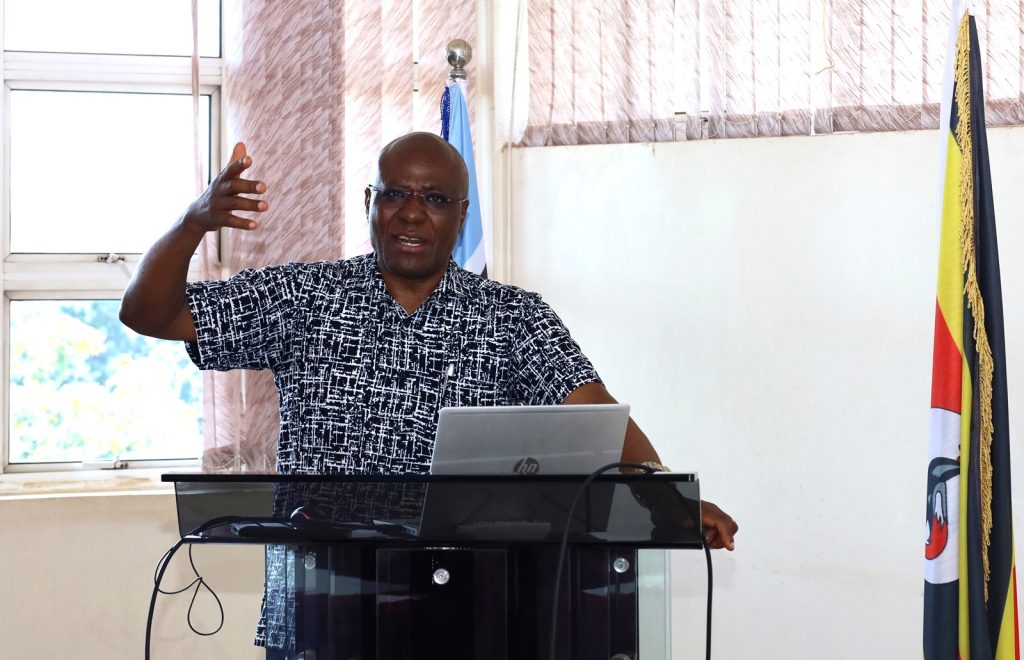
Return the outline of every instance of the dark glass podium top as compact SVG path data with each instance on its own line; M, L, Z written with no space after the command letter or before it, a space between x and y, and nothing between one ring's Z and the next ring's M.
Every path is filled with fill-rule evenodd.
M370 543L375 545L501 547L560 543L567 527L569 543L576 545L629 545L641 548L701 548L699 485L695 474L683 473L602 475L584 487L586 475L481 476L477 475L413 475L391 476L233 474L164 474L161 480L175 484L180 536L187 542L312 544L317 543Z

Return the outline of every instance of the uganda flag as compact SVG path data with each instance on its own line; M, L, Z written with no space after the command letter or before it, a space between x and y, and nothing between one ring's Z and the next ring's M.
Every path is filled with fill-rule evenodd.
M996 236L985 126L979 48L974 19L955 1L951 31L952 75L943 107L942 136L945 146L944 191L942 213L932 379L930 453L927 487L924 608L924 657L928 660L1019 659L1011 504L1009 439L1003 321Z

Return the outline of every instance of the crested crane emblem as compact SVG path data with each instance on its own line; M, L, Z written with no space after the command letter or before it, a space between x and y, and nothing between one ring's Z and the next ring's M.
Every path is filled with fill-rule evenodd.
M959 475L960 469L958 460L945 457L937 457L930 462L928 473L928 493L926 509L926 526L928 533L925 548L926 559L936 559L945 549L949 539L949 520L947 486L947 482L952 478Z

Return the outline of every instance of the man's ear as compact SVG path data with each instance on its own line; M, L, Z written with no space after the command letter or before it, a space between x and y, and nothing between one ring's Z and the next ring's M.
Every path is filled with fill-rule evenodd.
M372 192L370 187L367 187L364 192L364 206L367 218L369 214L370 201Z

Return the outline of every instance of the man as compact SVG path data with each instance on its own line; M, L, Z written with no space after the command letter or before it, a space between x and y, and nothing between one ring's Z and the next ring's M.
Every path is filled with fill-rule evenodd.
M437 413L441 406L611 403L615 401L554 312L535 294L478 277L457 267L450 259L468 208L468 175L462 158L452 146L432 133L414 133L398 138L381 150L374 184L364 192L374 254L331 263L291 264L244 271L227 281L186 283L189 262L205 233L225 227L254 231L259 224L237 212L265 213L270 203L257 197L267 192L266 183L241 178L252 163L242 143L235 145L230 163L164 236L145 254L122 300L121 321L143 335L185 341L191 357L201 369L272 369L280 393L281 411L278 470L285 473L415 473L429 470ZM700 513L710 547L733 549L737 524L714 504L703 502ZM278 592L268 591L256 643L284 649L289 644L282 627L266 624L287 608ZM644 433L630 419L622 453L623 462L661 462ZM268 585L277 579L284 560L268 550Z
M534 294L472 276L449 260L467 211L468 175L462 158L450 144L431 133L413 133L394 140L380 154L375 183L364 192L374 254L330 264L294 264L241 273L227 282L186 283L189 262L205 233L225 227L255 231L259 223L235 213L267 211L269 201L245 196L266 194L266 183L241 178L252 162L241 142L234 147L230 163L164 236L146 252L122 300L121 321L143 335L187 341L190 354L201 368L272 368L281 394L282 432L277 456L281 472L424 472L429 464L436 412L441 405L568 404L615 402L556 315ZM733 549L737 524L716 506L704 501L701 514L710 546ZM621 460L636 463L661 461L643 431L630 419Z

